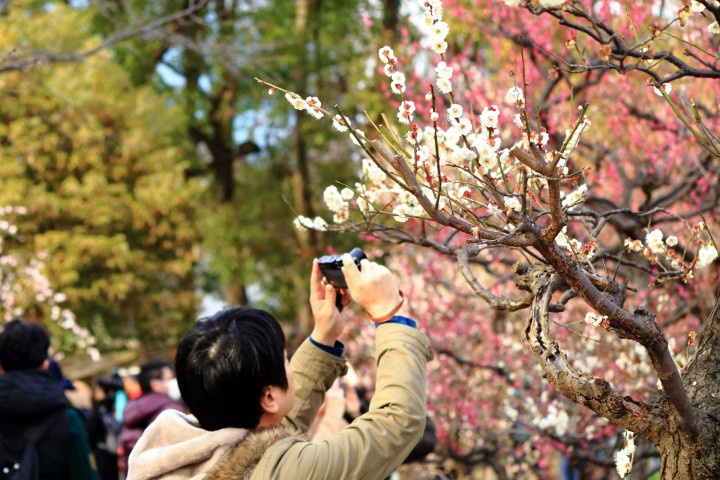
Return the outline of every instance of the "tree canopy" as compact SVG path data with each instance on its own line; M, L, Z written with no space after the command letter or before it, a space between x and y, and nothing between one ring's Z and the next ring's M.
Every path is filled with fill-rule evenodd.
M178 108L168 104L168 98L149 87L135 87L128 74L113 59L110 52L102 52L81 63L51 64L0 75L0 88L3 94L0 106L0 205L23 206L27 214L16 216L17 235L5 241L6 253L47 257L47 275L56 290L62 291L79 322L104 337L100 340L144 338L147 347L169 344L191 323L198 305L193 271L198 257L196 246L199 239L195 221L198 187L184 179L183 168L194 153L181 134L186 118ZM101 41L89 31L87 14L58 4L49 9L44 5L16 2L5 15L1 49L8 51L20 44L26 50L79 49ZM48 313L37 301L37 318Z

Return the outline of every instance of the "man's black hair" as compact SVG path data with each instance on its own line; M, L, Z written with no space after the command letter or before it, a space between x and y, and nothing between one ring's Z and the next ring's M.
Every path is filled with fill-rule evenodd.
M50 338L45 328L38 324L23 321L19 319L14 319L6 324L0 336L0 366L6 371L34 369L40 368L48 357L48 352L50 344Z
M260 403L265 387L274 385L287 390L288 385L285 367L285 340L283 332L277 320L268 312L248 307L232 307L221 310L212 317L199 320L181 342L176 353L175 367L178 384L184 402L203 428L212 431L228 427L253 429L258 426L263 410Z
M159 359L153 359L147 361L141 365L139 374L136 377L143 394L152 392L151 380L159 380L163 378L163 373L166 368L170 368L169 362Z

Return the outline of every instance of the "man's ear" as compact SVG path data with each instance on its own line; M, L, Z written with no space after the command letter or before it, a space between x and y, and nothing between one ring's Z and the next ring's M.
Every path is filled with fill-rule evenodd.
M266 387L263 394L260 399L260 403L265 413L272 415L279 411L279 406L276 399L274 395L274 387Z

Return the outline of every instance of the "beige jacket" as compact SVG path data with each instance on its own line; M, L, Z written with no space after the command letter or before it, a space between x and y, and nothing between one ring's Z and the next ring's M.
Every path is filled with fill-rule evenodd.
M368 411L340 432L321 442L311 443L304 437L323 400L324 393L345 369L345 360L327 353L305 341L290 361L296 387L295 404L284 422L276 427L250 431L230 428L212 432L201 429L193 417L174 412L165 412L147 429L131 454L128 480L185 480L293 480L384 479L399 466L422 436L425 424L425 364L433 355L426 335L413 328L396 324L386 324L378 327L376 334L376 390Z

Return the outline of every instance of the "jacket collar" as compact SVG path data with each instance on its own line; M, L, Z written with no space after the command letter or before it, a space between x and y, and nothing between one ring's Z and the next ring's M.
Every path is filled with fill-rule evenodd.
M290 424L284 422L276 426L250 431L244 439L229 450L212 470L208 474L205 480L248 480L251 476L263 456L270 447L281 440L294 437L304 438L304 434Z

